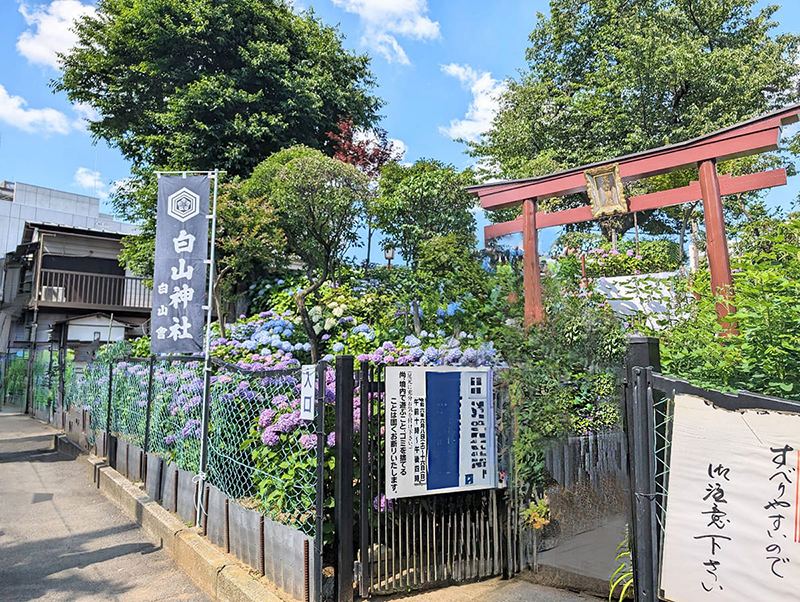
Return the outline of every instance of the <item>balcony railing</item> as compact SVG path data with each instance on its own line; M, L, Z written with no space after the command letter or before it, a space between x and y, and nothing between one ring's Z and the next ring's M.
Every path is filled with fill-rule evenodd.
M47 306L65 306L90 309L147 310L152 307L152 291L145 286L143 278L113 275L94 274L70 271L42 269L41 273L38 297L39 304Z

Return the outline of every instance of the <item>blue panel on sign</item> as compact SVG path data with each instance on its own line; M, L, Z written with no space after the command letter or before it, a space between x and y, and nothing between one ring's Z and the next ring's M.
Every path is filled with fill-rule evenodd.
M427 398L426 402L427 418L428 476L428 490L433 490L459 486L459 458L460 436L459 432L461 376L459 372L427 372L426 377Z

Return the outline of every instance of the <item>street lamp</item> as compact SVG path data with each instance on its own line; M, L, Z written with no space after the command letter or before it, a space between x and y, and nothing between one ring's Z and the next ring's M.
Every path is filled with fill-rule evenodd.
M394 258L395 250L393 246L387 246L384 250L384 255L387 260L387 269L391 269L391 262Z

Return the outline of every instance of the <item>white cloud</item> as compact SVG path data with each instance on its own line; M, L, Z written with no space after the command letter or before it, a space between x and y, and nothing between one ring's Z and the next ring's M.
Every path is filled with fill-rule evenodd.
M452 63L441 67L442 71L446 74L456 78L461 82L462 86L471 92L473 97L464 119L453 119L448 127L440 126L439 131L455 139L462 139L474 142L478 140L482 134L489 130L493 119L498 109L500 96L506 89L506 84L493 78L490 72L474 70L471 66Z
M364 29L361 42L381 55L388 61L408 65L410 62L406 53L397 38L402 37L421 41L438 39L440 36L439 23L430 19L426 14L428 11L427 0L332 0L335 5L350 13L358 15Z
M0 120L10 125L31 133L47 133L67 134L73 129L74 123L63 113L55 109L49 108L36 109L28 107L28 103L21 97L9 95L5 88L0 84Z
M389 140L393 146L393 150L398 161L402 162L408 150L407 144L403 141L399 139L390 138Z
M87 121L99 119L99 114L91 107L81 103L75 105L71 108L77 114L77 118L72 119L62 112L52 108L30 108L27 101L19 96L10 95L4 87L0 84L0 121L30 133L55 134L68 134L73 131L85 131Z
M108 187L101 179L100 173L86 167L79 167L74 175L73 184L74 185L87 191L91 191L92 195L102 200L106 200L109 196Z
M19 10L29 28L19 36L16 46L18 52L32 63L58 68L58 60L57 53L64 53L74 46L77 39L76 34L71 30L76 19L86 14L94 14L95 8L78 0L53 0L50 4L38 5L31 8L27 3L20 4Z
M353 141L356 142L367 141L372 146L376 145L378 140L373 130L365 130L361 128L357 128L353 134ZM402 161L408 150L407 144L402 140L394 138L388 138L388 142L392 144L392 153L397 161Z

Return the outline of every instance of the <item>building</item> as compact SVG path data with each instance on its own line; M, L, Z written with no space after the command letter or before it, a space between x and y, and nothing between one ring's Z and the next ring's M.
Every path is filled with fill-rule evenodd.
M122 237L136 232L136 226L114 220L112 216L99 212L99 199L20 183L0 182L0 248L3 252L0 296L0 351L35 350L58 344L60 336L54 335L54 325L80 322L93 328L74 329L90 340L69 339L70 347L89 345L98 340L103 342L120 336L120 325L125 325L126 337L142 334L142 325L150 316L151 292L142 279L134 276L118 265ZM99 327L103 319L110 327Z

